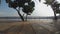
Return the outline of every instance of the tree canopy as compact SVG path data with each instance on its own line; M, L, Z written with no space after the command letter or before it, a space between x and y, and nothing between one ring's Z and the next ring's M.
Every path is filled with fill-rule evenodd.
M59 3L55 0L44 0L47 2L44 4L51 5L53 9L56 13L60 13L60 9L59 6L60 8L60 3Z
M20 12L20 7L24 8L22 10L25 14L29 15L33 12L35 5L34 1L30 0L6 0L6 2L10 8L12 8L16 9L22 20L24 20L24 19ZM18 9L17 10L17 8L18 8Z
M45 4L50 5L56 0L44 0L46 1Z
M29 14L27 13L31 12L31 14L34 9L33 6L34 8L35 4L33 1L29 0L16 0L12 1L10 0L6 0L6 3L8 3L9 7L16 9L18 7L22 7L23 8L23 12ZM28 5L25 5L25 3L28 3Z
M57 16L56 15L57 13L60 14L60 2L59 4L57 0L44 0L46 1L45 4L50 5L53 10L55 18L53 19L57 20Z

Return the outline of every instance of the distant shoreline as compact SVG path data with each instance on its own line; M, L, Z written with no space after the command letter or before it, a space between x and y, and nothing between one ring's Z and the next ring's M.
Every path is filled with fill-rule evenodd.
M27 17L27 19L53 19L55 17ZM0 17L0 19L20 19L20 17ZM57 16L58 19L60 19L60 17ZM26 18L25 16L24 18Z

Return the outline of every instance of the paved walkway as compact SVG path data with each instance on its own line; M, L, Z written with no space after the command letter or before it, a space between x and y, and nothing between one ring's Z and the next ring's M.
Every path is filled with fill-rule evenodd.
M52 21L46 20L30 20L32 21L22 22L5 22L1 23L0 21L0 33L3 34L55 34L53 33L57 31L57 28L53 25L55 24L50 24L55 22Z

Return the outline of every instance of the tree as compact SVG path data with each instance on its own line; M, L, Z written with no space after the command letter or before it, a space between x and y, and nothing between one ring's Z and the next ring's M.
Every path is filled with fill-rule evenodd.
M57 20L57 18L56 13L60 13L60 7L59 9L60 4L55 0L44 0L47 2L44 4L51 5L52 9L53 9L55 18L53 19Z
M6 3L8 3L8 5L10 8L14 8L18 13L18 14L21 18L23 22L24 20L24 19L20 12L20 8L22 7L23 9L22 10L25 14L30 15L31 15L32 11L33 12L35 4L32 0L6 0ZM27 3L27 5L24 4Z
M27 15L29 15L33 12L34 8L33 9L34 5L34 2L33 1L28 3L30 5L25 5L23 8L23 12L27 14L26 17L26 21L27 19Z

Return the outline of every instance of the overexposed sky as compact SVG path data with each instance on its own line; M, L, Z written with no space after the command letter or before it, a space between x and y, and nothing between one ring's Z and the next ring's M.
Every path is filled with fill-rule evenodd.
M29 16L34 16L47 17L54 16L54 15L53 11L51 7L44 4L42 3L46 1L42 0L41 1L40 3L38 0L33 0L35 3L35 9L31 15ZM4 16L2 17L9 16L7 17L12 16L18 16L17 11L12 8L9 8L7 4L6 5L5 1L2 0L2 3L0 7L0 16ZM60 2L60 0L56 0L59 2ZM22 10L21 12L23 13Z
M36 16L35 15L37 16L46 17L54 16L54 13L50 5L48 7L46 4L42 4L46 1L42 0L40 1L42 2L38 2L38 0L37 1L35 4L36 8L35 6L35 10L32 15ZM55 0L59 3L60 3L60 0ZM59 15L58 13L57 16Z
M46 1L42 0L40 1L42 2L38 2L38 0L37 1L35 4L35 9L33 13L32 14L32 15L36 16L34 15L44 17L49 16L47 17L51 16L55 16L54 15L53 11L50 6L48 6L45 4L42 3Z

